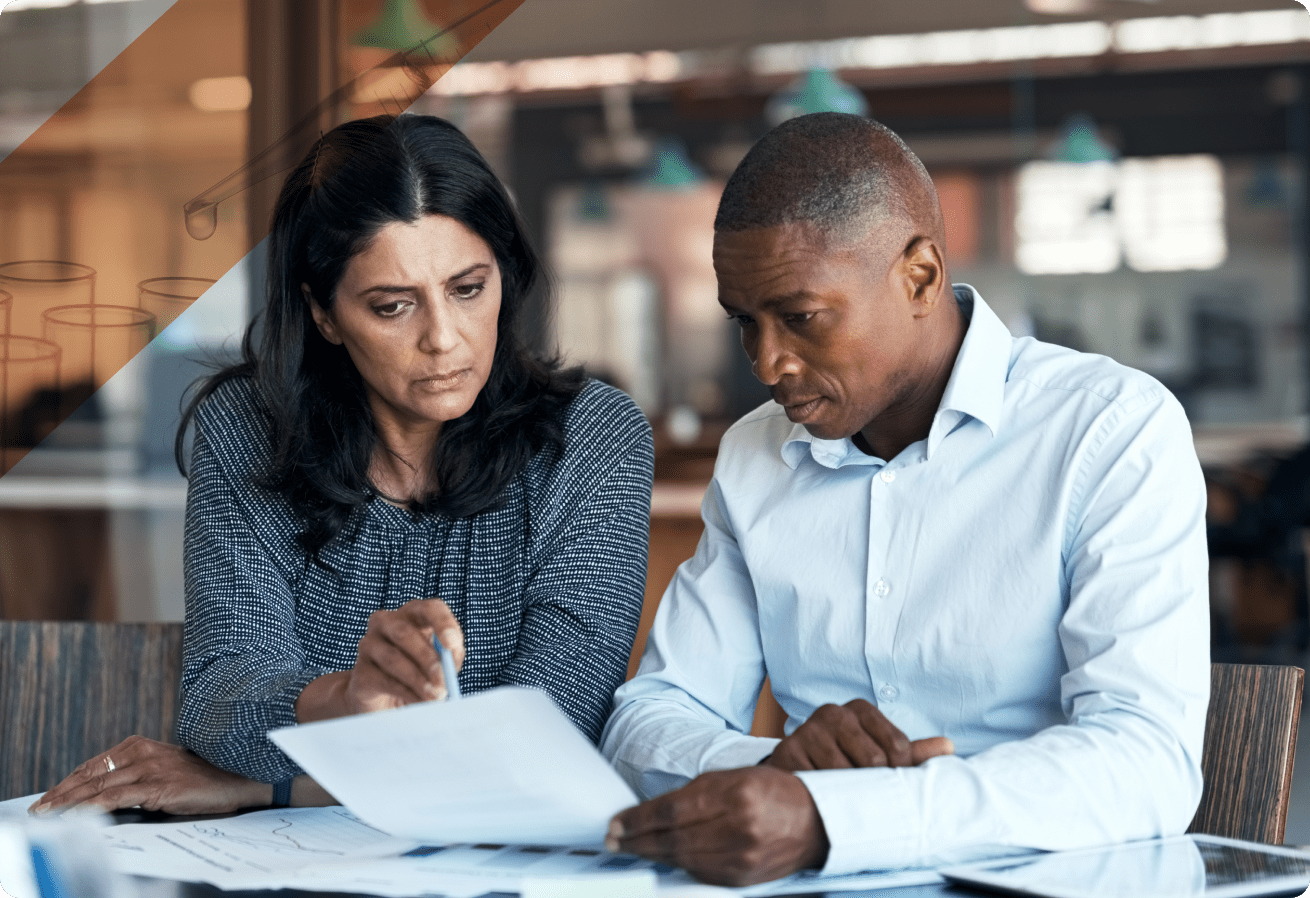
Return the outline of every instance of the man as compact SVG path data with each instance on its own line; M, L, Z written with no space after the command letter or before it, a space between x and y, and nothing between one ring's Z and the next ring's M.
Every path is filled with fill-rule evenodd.
M1201 747L1209 681L1204 489L1186 418L1175 399L1154 379L1103 358L1013 337L972 287L951 286L943 253L943 223L934 188L921 163L890 130L859 117L823 113L789 121L762 138L728 181L715 222L714 260L723 308L740 324L743 346L774 400L738 421L725 436L703 508L706 530L694 557L680 568L661 604L638 675L618 691L601 749L646 801L614 818L610 845L683 867L706 881L743 885L815 866L831 873L951 859L1004 846L1058 849L1183 832L1199 800ZM790 720L783 741L746 736L765 673Z

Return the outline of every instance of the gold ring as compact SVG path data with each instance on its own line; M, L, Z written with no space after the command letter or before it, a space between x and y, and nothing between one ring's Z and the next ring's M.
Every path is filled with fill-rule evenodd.
M106 755L105 762L107 773L111 773L117 768L111 757L107 756Z

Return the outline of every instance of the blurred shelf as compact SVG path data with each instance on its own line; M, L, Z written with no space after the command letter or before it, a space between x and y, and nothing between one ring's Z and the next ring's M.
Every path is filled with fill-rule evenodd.
M175 474L89 476L85 475L63 476L10 474L0 478L0 509L68 509L72 508L130 510L184 510L186 498L186 480Z
M1289 455L1303 447L1310 439L1310 419L1299 417L1284 420L1245 425L1217 426L1200 426L1193 429L1194 445L1201 464L1206 467L1221 467L1239 464L1261 454Z

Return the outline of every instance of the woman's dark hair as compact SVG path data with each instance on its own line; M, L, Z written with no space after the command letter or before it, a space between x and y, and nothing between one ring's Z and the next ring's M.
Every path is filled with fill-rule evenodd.
M353 509L373 496L366 474L378 440L363 381L344 348L326 341L316 327L302 283L321 306L330 310L346 266L388 223L413 222L428 214L449 216L476 233L492 250L500 269L502 289L495 354L488 380L466 415L444 424L429 464L437 493L411 501L410 510L464 517L497 506L507 485L538 451L563 449L562 410L581 387L584 375L532 350L523 332L524 321L544 319L529 307L547 302L544 271L504 188L471 142L454 125L432 116L381 116L344 123L322 137L286 180L276 202L268 247L267 301L260 330L252 320L243 340L241 361L203 380L184 410L174 452L183 474L183 438L198 405L228 379L250 377L269 423L271 457L258 485L285 497L304 524L298 541L316 562L319 550L342 530Z

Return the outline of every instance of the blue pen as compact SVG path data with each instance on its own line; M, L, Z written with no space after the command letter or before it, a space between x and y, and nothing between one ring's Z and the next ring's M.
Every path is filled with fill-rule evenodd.
M432 644L440 660L443 676L447 689L447 700L453 700L462 698L453 659L453 655L442 646L434 633L432 640Z

